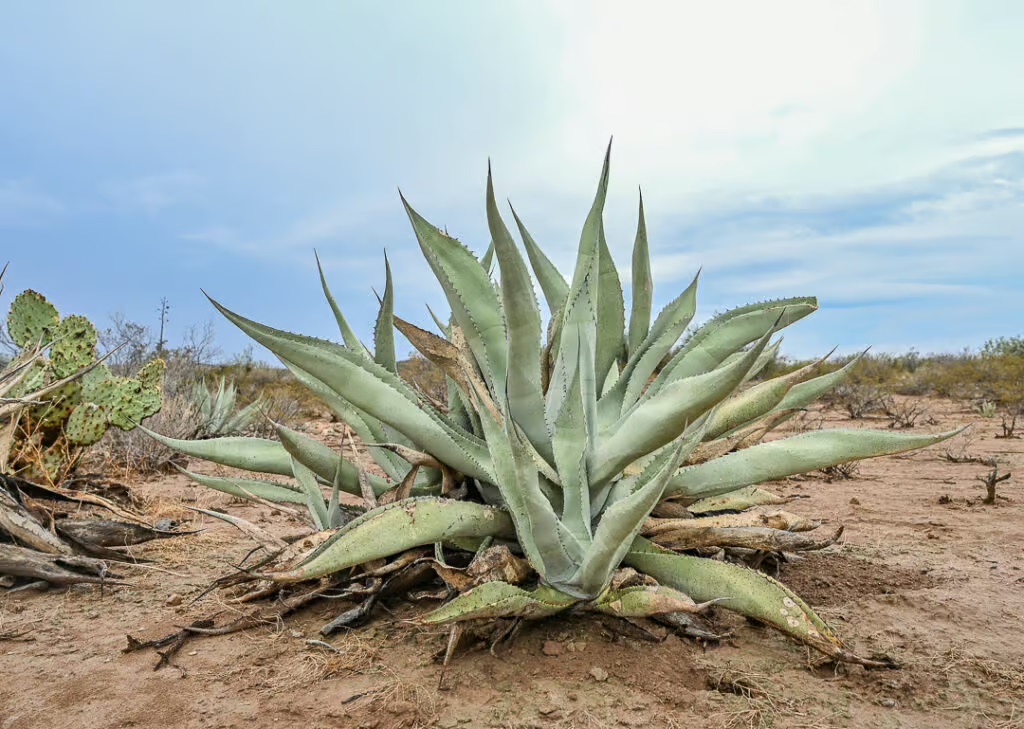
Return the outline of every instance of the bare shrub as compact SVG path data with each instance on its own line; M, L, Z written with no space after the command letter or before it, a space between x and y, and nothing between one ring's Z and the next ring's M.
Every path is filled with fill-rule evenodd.
M189 327L178 347L167 348L165 343L159 354L166 363L161 411L145 421L146 427L171 437L188 439L196 436L201 420L193 395L194 387L209 369L208 361L220 355L214 341L212 322L204 325ZM104 470L130 476L168 470L175 461L176 455L139 430L126 432L111 428L90 451L88 458ZM119 313L111 316L112 326L100 334L100 348L108 351L124 344L108 361L112 370L117 374L134 371L139 365L157 355L158 342L148 327L128 319Z
M1007 480L1011 477L1011 473L1006 473L999 476L998 469L998 464L993 464L990 472L986 474L976 477L976 479L982 482L986 488L986 496L981 503L988 504L994 504L996 499L996 486L1000 483Z
M948 461L954 463L989 463L985 458L972 454L970 449L974 442L975 437L972 431L965 431L949 442L943 454L943 458Z
M826 482L830 483L834 481L847 480L855 478L858 473L858 463L854 462L850 462L826 467L818 470Z
M837 387L830 398L832 403L844 409L851 419L860 419L871 413L883 411L886 407L889 395L876 385L860 383L847 383Z
M924 424L935 424L935 419L931 416L930 411L918 401L908 399L900 400L888 398L883 405L884 412L890 419L889 428L898 429L912 428L920 422Z
M1018 417L1023 413L1017 409L1013 409L1008 411L1001 416L1001 433L995 435L996 438L1005 439L1019 438L1020 436L1015 433L1016 429Z

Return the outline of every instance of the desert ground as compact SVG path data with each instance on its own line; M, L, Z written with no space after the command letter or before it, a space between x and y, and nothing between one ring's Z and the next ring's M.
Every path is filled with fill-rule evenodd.
M446 645L447 631L414 622L427 606L398 601L380 605L368 624L317 643L320 627L348 606L321 600L276 625L192 640L159 670L155 649L124 653L129 637L156 638L217 610L235 611L214 593L192 602L217 575L226 574L253 546L231 526L185 509L196 505L236 514L283 536L302 529L293 516L198 487L182 476L167 476L131 484L149 517L182 520L198 534L137 546L154 567L124 569L126 585L88 586L0 595L0 729L92 729L122 727L324 728L457 727L1024 727L1024 497L1015 474L1024 468L1024 440L995 438L999 425L960 403L931 399L924 402L932 418L915 429L934 431L971 423L969 433L928 450L860 463L852 477L827 480L820 472L767 485L790 500L786 509L846 527L840 542L823 551L785 560L778 576L808 601L861 655L887 654L900 664L896 671L820 663L819 657L777 633L714 606L711 623L730 636L718 643L695 643L653 623L630 629L582 615L528 624L510 644L461 651L443 673L436 656ZM952 462L946 455L999 458L1001 470L1013 472L994 505L981 504L986 489L976 478L991 469L977 461ZM885 418L851 420L836 411L805 414L802 428L824 419L830 427L886 427ZM340 424L310 423L308 430L329 440L340 435Z

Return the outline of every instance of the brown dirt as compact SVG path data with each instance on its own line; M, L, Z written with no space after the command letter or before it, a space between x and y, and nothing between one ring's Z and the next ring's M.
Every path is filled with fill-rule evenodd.
M624 637L591 618L564 618L533 625L495 656L481 649L457 657L439 690L440 669L431 657L446 644L444 630L419 628L407 620L423 608L401 603L385 605L371 625L331 639L337 653L305 645L340 608L321 600L279 626L195 641L184 648L169 668L153 672L156 657L151 651L123 654L127 634L153 638L215 609L215 596L188 608L187 600L251 548L226 525L204 518L193 522L205 531L193 538L145 544L138 551L169 572L130 570L131 586L13 594L0 597L0 729L132 727L488 727L1024 727L1024 572L1019 555L1024 539L1024 499L1017 476L1000 485L1002 496L993 507L980 504L985 489L974 478L988 469L976 463L955 464L941 458L945 445L927 451L862 463L852 479L832 481L810 476L771 485L776 492L793 497L788 509L847 526L843 541L824 552L785 563L779 576L805 597L861 654L886 653L901 662L902 670L867 671L859 667L813 667L807 650L769 630L716 609L716 626L734 631L733 637L719 646L703 646L670 635L658 644ZM285 515L190 486L182 477L169 477L136 485L151 514L192 520L183 504L224 508L282 534L296 533L299 524ZM998 454L1009 472L1024 469L1024 440L995 440L998 425L949 402L929 401L938 429L974 422L968 453L988 457ZM885 420L852 421L828 412L829 426L885 427ZM167 606L171 594L184 595L185 605Z

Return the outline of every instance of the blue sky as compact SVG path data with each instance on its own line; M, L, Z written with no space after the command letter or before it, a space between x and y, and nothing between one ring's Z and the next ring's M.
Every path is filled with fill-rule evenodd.
M567 273L609 136L615 135L607 226L613 251L627 279L639 185L643 190L654 261L656 303L667 303L703 265L700 316L766 297L815 294L823 310L788 331L783 352L797 356L856 349L946 351L978 346L989 337L1024 334L1024 94L1024 5L1014 2L699 3L521 2L95 2L0 3L0 225L9 294L27 287L43 291L65 312L83 313L103 324L114 311L153 326L161 296L171 300L171 342L191 324L213 321L222 350L237 353L247 340L215 315L199 288L252 318L303 333L335 337L333 319L319 292L312 250L319 249L339 301L362 336L370 337L386 246L395 272L398 313L421 323L429 321L424 304L443 307L398 200L398 186L423 215L481 252L487 242L483 197L487 160L492 159L499 198L509 197L535 237Z

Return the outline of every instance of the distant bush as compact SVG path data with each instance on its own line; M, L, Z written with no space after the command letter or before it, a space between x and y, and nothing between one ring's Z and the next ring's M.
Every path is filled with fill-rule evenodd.
M981 350L982 357L1003 356L1007 356L1024 357L1024 337L1005 337L987 340Z
M410 358L398 363L399 374L408 383L416 387L435 400L442 402L447 402L447 388L445 375L437 366L418 353L414 353Z

